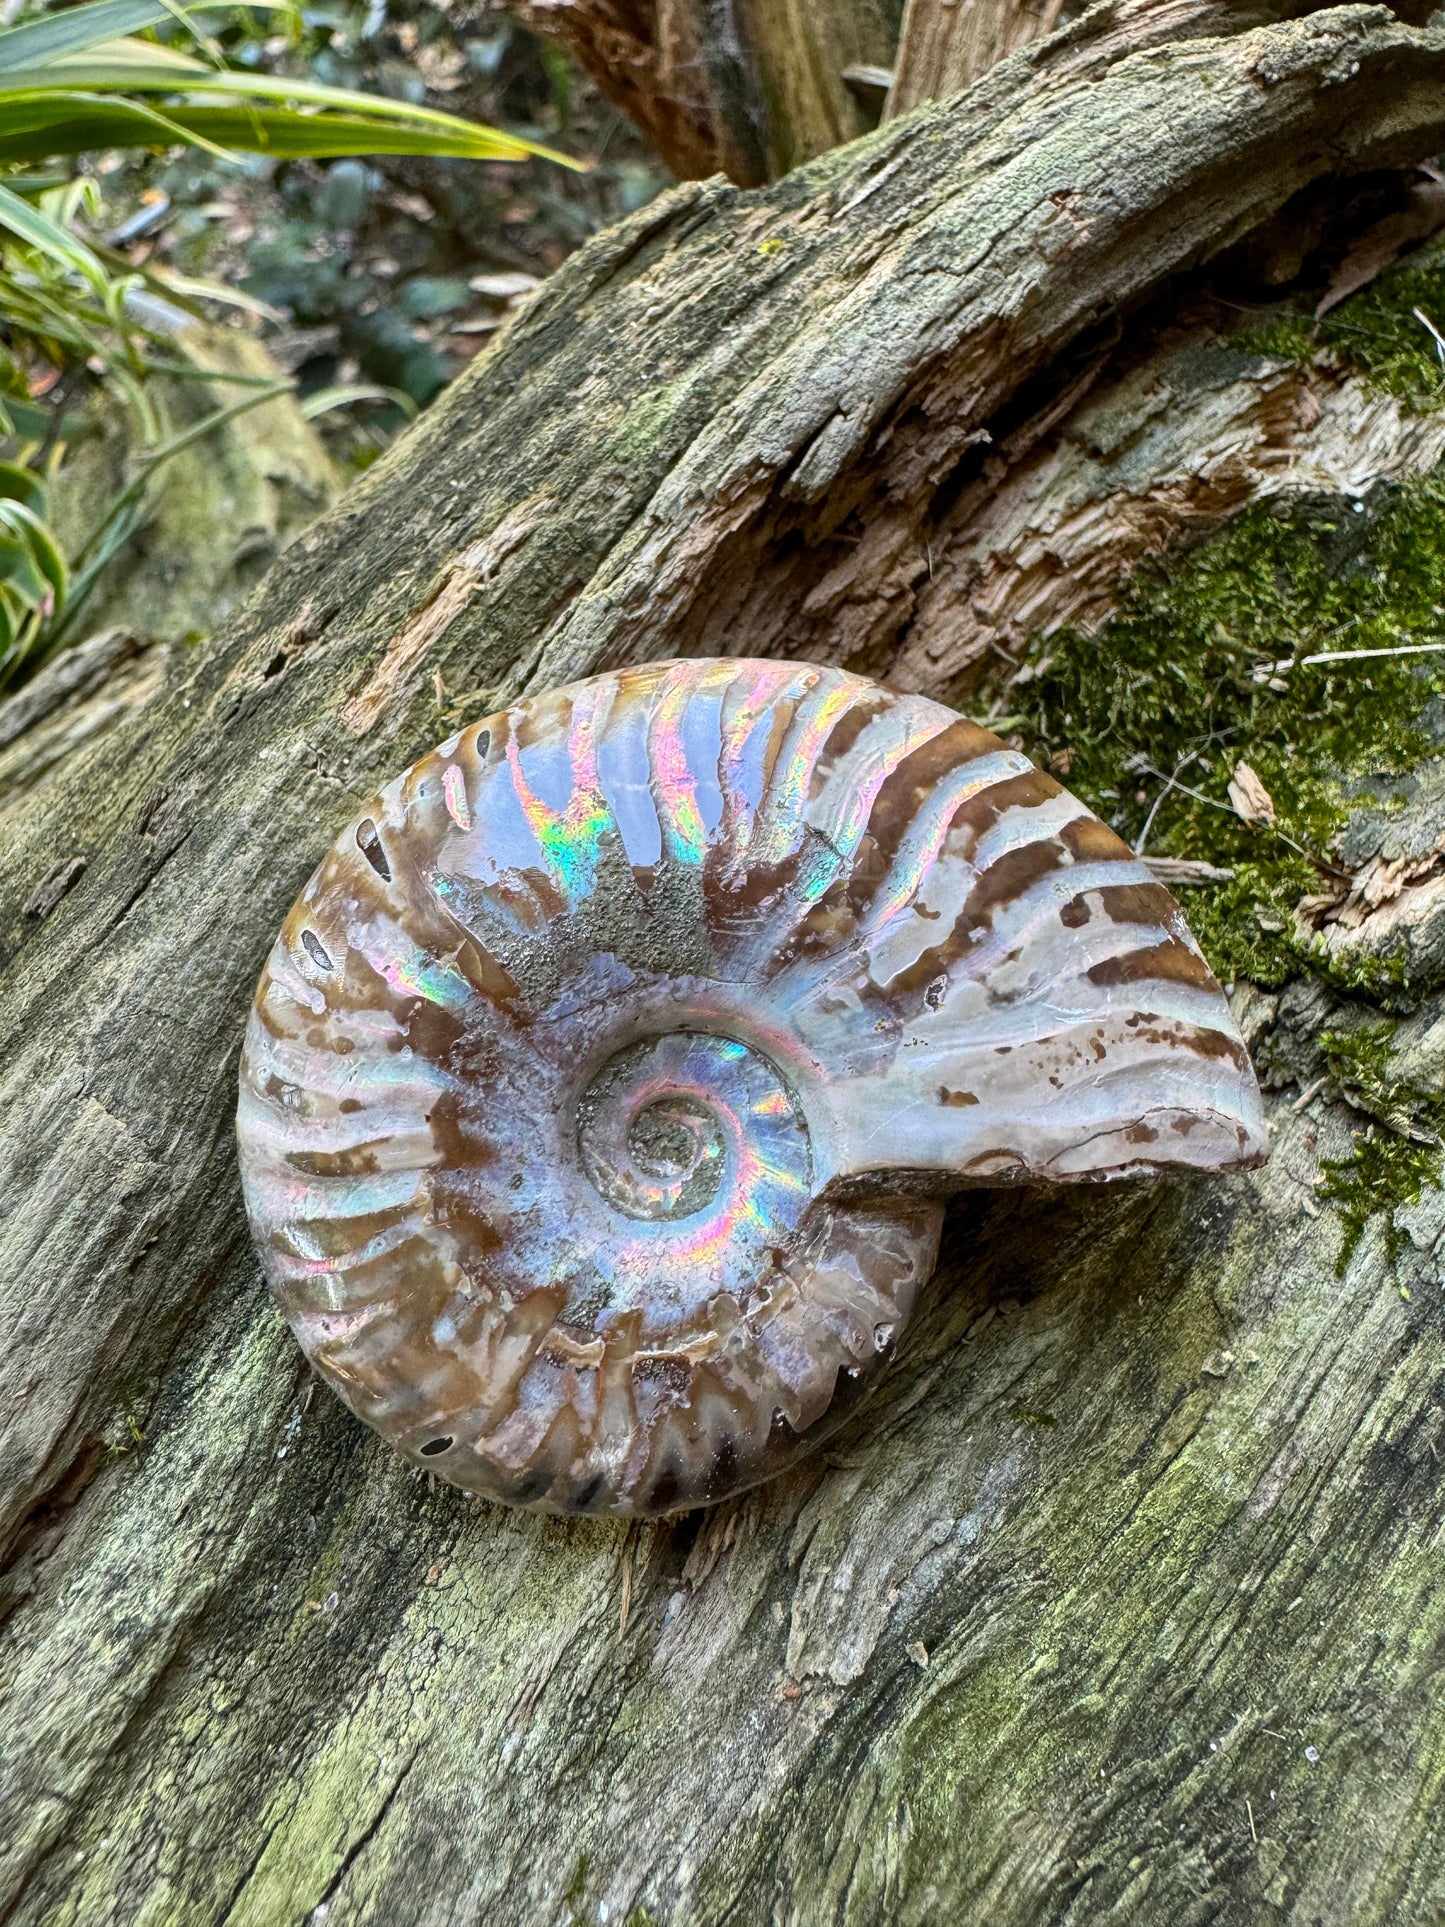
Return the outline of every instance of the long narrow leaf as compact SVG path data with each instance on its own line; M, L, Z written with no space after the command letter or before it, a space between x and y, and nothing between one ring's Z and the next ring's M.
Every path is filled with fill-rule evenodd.
M84 175L78 175L38 194L35 203L52 222L70 232L82 213L92 218L98 218L103 204L96 181Z
M0 501L0 582L28 609L33 610L41 606L52 593L50 584L37 566L32 547L25 534L12 528L4 511L7 505Z
M0 496L23 502L39 516L45 513L45 487L39 476L31 469L0 459Z
M453 120L446 126L372 117L369 113L296 113L285 109L192 105L188 102L167 108L168 116L200 141L287 158L379 154L403 154L480 159L516 160L528 153L559 160L570 168L581 165L538 146L532 146L485 125Z
M156 0L97 0L93 3L60 11L0 32L0 74L22 67L38 67L58 57L138 32L167 18L167 9Z
M111 323L105 308L93 307L74 297L61 302L39 287L23 288L8 277L0 277L0 296L9 326L71 348L83 358L106 351L104 332ZM21 404L7 396L7 403L13 410Z
M440 131L476 130L477 124L438 110L421 107L383 95L335 87L294 77L204 69L190 74L183 84L186 94L207 92L336 109L435 127ZM179 91L173 76L157 72L152 79L127 81L127 89L143 89L147 91ZM515 136L492 130L497 138L515 147L520 154L543 153L556 160L565 158Z
M77 418L63 418L57 426L51 411L6 395L0 415L10 417L10 433L23 440L42 442L48 434L56 441L72 441L87 433L86 423Z
M0 94L40 87L128 88L169 84L178 92L195 76L208 77L216 70L190 55L164 45L132 39L121 39L101 44L89 50L26 65L0 69Z
M155 64L139 58L116 67L107 62L65 62L49 68L10 71L0 83L3 92L33 94L58 82L96 94L150 92L223 95L238 99L317 108L400 123L415 129L430 128L458 146L437 151L478 152L483 141L490 157L520 159L533 154L576 169L583 164L544 146L452 115L374 94L288 77L213 70L191 62L179 65L173 57Z
M53 598L54 611L58 614L63 607L69 583L69 571L61 548L49 526L25 503L16 499L0 498L0 567L12 564L5 572L27 594L26 583L37 582L41 585L33 593L33 603L38 606L48 591Z
M360 402L386 402L395 406L410 419L414 419L419 411L414 398L402 390L366 382L333 385L313 392L300 403L301 413L310 421L325 413Z
M191 144L229 159L228 149L216 145L208 135L179 124L168 112L126 100L67 90L34 89L14 95L0 95L4 103L0 115L0 160L28 160L121 145L160 147Z
M136 33L173 17L173 9L161 0L94 0L89 4L46 14L38 19L0 32L0 73L43 65L54 59ZM271 4L274 0L249 0L249 4Z
M80 274L101 293L108 282L103 267L92 251L38 209L0 183L0 226L62 266Z
M485 126L456 121L454 133L355 115L295 113L273 108L167 106L163 120L170 132L160 132L152 121L144 132L134 104L96 99L87 104L83 118L59 119L54 125L14 131L0 124L0 161L34 161L47 156L142 142L149 145L190 144L216 150L256 151L278 159L321 158L378 154L421 155L475 159L517 159L519 144Z
M280 325L287 319L281 310L247 293L204 278L190 277L149 264L144 271L146 279L163 291L181 297L233 306Z

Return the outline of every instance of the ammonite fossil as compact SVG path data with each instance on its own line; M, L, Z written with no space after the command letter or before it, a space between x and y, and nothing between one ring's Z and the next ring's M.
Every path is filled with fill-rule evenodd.
M713 1500L775 1472L848 1413L884 1363L935 1260L945 1194L963 1185L1224 1169L1258 1161L1265 1142L1257 1085L1227 1005L1171 898L1109 828L1021 754L937 703L817 665L728 659L683 661L607 673L488 717L413 764L348 826L291 911L261 978L245 1046L238 1117L245 1193L268 1279L307 1356L343 1399L414 1463L481 1494L540 1509L656 1514Z

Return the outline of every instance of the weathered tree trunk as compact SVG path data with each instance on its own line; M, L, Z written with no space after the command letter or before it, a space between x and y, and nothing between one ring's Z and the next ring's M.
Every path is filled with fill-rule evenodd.
M927 100L937 100L964 89L1009 54L1054 30L1065 11L1066 0L907 0L886 112L891 118Z
M241 1022L271 934L338 822L460 716L613 663L685 653L774 653L837 661L954 697L1065 621L1100 620L1138 556L1205 531L1263 489L1352 490L1434 466L1441 438L1337 374L1258 357L1187 358L1210 331L1180 281L1321 177L1409 163L1445 143L1445 32L1356 6L1247 29L1228 11L1107 3L954 99L813 163L765 194L686 185L572 258L434 412L285 557L246 610L94 746L66 758L5 817L0 1006L0 1520L7 1551L0 1904L11 1922L357 1922L1390 1921L1440 1918L1438 1478L1441 1196L1400 1213L1403 1251L1370 1228L1339 1278L1340 1225L1312 1197L1320 1160L1348 1146L1348 1114L1321 1094L1279 1101L1273 1161L1251 1179L1066 1196L972 1195L954 1211L937 1286L880 1394L816 1464L734 1503L658 1527L529 1519L420 1483L309 1380L248 1252L230 1127ZM1307 1041L1317 992L1239 989L1248 1031ZM1434 1004L1407 1025L1414 1077L1442 1083Z
M721 171L740 185L758 185L862 133L875 121L844 76L872 70L884 76L897 44L901 0L606 0L507 0L511 10L529 25L560 38L606 94L651 140L679 178L703 178Z

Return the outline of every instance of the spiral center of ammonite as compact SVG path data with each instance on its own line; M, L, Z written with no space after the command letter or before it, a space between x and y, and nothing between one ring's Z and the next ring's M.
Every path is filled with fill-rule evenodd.
M647 1176L667 1184L680 1182L679 1214L703 1208L715 1194L720 1181L725 1149L720 1122L698 1099L683 1093L674 1093L650 1103L633 1117L628 1136L628 1147L634 1162Z
M578 1146L583 1168L599 1194L632 1219L676 1221L720 1208L743 1187L807 1198L811 1179L811 1149L800 1109L778 1070L766 1057L733 1039L706 1033L673 1033L629 1046L610 1059L590 1082L578 1106Z

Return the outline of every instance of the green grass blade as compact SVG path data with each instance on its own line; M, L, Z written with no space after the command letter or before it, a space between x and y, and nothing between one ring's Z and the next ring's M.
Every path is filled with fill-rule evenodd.
M430 127L455 137L484 131L480 125L444 112L414 105L379 94L367 93L289 77L228 71L190 77L185 84L186 93L218 93L335 110L401 121L420 127ZM519 156L539 155L578 169L582 164L552 150L495 129L484 130ZM154 83L145 83L148 89L168 86L158 77Z
M282 325L286 318L281 310L245 292L208 279L185 276L169 268L161 269L149 264L144 271L146 280L163 294L196 301L204 301L237 307L262 319Z
M359 115L298 113L276 108L168 105L164 113L142 123L139 104L93 98L72 118L16 115L13 129L7 100L0 133L0 161L32 162L49 156L130 144L198 146L217 153L253 151L284 159L386 154L513 160L520 158L520 143L481 124L454 121L455 132Z
M487 126L455 120L445 129L359 114L332 113L302 114L283 109L184 105L167 108L169 116L201 140L282 158L320 158L375 154L427 155L459 158L516 160L528 152L543 154L543 149L531 148Z
M167 112L135 102L79 92L37 89L6 97L0 119L0 161L21 161L119 146L167 147L174 145L200 146L222 158L235 158L225 147L219 146L203 133L181 125Z
M0 73L46 65L51 61L138 32L172 18L172 9L160 0L92 0L92 3L46 14L38 19L0 32ZM252 0L265 5L267 0Z
M101 87L112 90L166 87L179 92L196 76L212 76L216 70L192 56L168 47L137 40L123 39L103 44L84 53L69 54L45 62L0 69L0 94L50 87L79 88Z
M373 94L287 77L212 70L192 61L178 66L175 56L153 62L139 56L119 63L71 61L48 70L14 69L0 79L0 89L7 97L5 117L9 122L12 94L37 95L61 80L70 90L83 89L90 94L157 92L192 96L209 94L270 103L280 113L308 106L365 121L395 123L412 130L433 129L439 140L431 150L412 145L370 151L465 153L479 157L517 159L536 155L580 171L583 164L542 145L460 117ZM54 151L80 151L70 143Z
M84 277L103 297L108 278L98 258L82 243L38 209L0 183L0 226L59 265Z
M320 389L305 397L299 406L306 419L313 420L325 413L360 402L387 402L397 407L411 420L419 413L415 399L404 391L367 382L353 382Z

